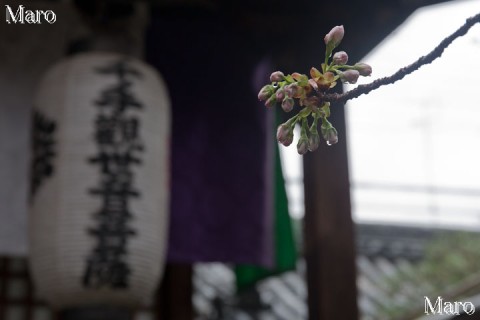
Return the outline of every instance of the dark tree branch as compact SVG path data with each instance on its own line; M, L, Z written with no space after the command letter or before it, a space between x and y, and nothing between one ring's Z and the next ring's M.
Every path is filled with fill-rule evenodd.
M480 13L467 19L464 25L452 34L444 39L436 48L426 55L421 57L413 63L400 69L392 75L390 76L378 79L369 84L361 85L354 89L342 94L335 93L329 94L319 95L323 101L334 102L345 102L351 99L353 99L377 89L382 86L395 83L397 81L402 79L407 75L415 71L425 64L429 64L442 55L443 51L457 38L465 35L470 28L475 24L480 22Z

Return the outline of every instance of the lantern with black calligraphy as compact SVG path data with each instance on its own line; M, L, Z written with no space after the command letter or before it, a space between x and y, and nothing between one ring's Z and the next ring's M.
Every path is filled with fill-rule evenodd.
M135 59L118 54L98 53L86 53L64 60L51 68L41 82L37 93L33 131L32 192L30 226L30 261L33 280L38 294L53 306L59 308L95 305L139 306L146 303L158 285L163 269L167 235L169 189L168 184L170 113L166 88L158 74L149 66Z

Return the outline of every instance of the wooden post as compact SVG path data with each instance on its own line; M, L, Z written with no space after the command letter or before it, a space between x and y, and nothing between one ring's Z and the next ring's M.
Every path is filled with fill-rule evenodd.
M339 141L336 145L329 147L324 144L315 152L310 153L304 157L305 209L305 254L307 265L307 276L309 315L309 320L351 320L358 319L358 314L356 288L356 274L354 240L354 231L351 212L348 167L346 141L344 110L343 106L333 104L331 121L338 131L339 135Z
M193 272L192 265L184 264L167 264L162 283L159 290L157 302L157 315L156 319L161 320L168 320L172 319L179 320L193 320L193 307L192 303L193 287L192 278Z

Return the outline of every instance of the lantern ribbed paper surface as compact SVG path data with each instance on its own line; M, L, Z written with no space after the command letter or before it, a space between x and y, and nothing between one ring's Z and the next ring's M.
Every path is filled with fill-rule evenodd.
M148 302L159 282L163 268L168 226L169 176L168 172L170 119L169 101L165 85L157 73L147 65L135 59L115 54L99 53L87 53L70 58L52 67L40 83L35 106L36 114L33 121L32 192L30 226L31 269L34 282L39 295L57 308L103 304L108 305L135 306Z

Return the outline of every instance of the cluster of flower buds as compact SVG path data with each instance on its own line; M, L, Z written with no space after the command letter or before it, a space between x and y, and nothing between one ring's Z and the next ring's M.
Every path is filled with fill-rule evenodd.
M313 66L310 71L310 77L304 74L294 73L287 75L280 71L273 72L270 77L271 83L263 87L258 94L258 99L265 102L265 106L273 107L279 104L286 113L293 110L296 102L301 107L300 111L286 122L280 125L277 130L277 140L286 147L293 142L293 128L298 123L302 126L301 135L297 147L298 154L304 154L308 151L314 151L319 147L320 137L317 130L317 122L322 121L320 131L328 146L338 142L337 131L327 119L330 115L330 103L322 101L321 97L328 90L334 87L338 81L355 84L360 76L370 76L372 69L367 63L357 63L353 65L348 65L348 54L344 51L335 52L332 57L333 50L341 43L344 36L344 26L335 26L324 38L326 46L325 59L321 66L321 71ZM309 117L314 119L309 125Z
M291 118L286 122L280 125L277 130L277 141L285 146L289 146L293 141L294 133L294 128L297 123L301 125L301 131L299 140L297 144L297 152L302 155L309 151L315 151L319 146L321 139L317 127L319 120L322 122L320 131L328 146L338 142L337 131L327 119L330 114L330 103L326 102L319 108L314 109L307 107L303 109L296 115ZM310 115L313 119L309 125L308 118Z

